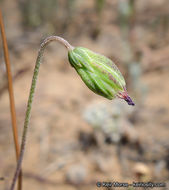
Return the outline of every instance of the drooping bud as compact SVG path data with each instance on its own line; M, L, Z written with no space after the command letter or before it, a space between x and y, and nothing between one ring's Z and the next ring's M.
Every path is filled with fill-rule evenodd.
M88 87L90 89L94 92L111 100L112 99L117 97L120 98L124 99L129 105L134 105L134 104L131 99L128 95L126 89L126 84L124 79L121 73L113 61L104 56L94 52L86 48L80 47L76 47L68 52L68 56L70 64L74 67L77 72Z

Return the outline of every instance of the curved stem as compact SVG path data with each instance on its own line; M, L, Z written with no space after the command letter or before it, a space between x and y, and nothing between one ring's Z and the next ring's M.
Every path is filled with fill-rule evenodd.
M69 50L73 49L73 45L72 47L67 41L60 37L56 36L49 36L51 37L47 37L42 43L40 47L36 61L36 62L33 75L32 82L31 86L28 100L26 113L25 117L24 126L22 137L20 153L15 172L10 189L10 190L14 190L15 185L20 172L21 167L24 154L26 142L28 126L30 118L31 109L36 86L37 80L38 75L40 66L45 48L50 42L55 41L59 42L62 44Z

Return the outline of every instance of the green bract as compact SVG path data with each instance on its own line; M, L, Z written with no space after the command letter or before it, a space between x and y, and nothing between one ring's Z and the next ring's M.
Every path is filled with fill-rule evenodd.
M135 105L130 102L125 98L129 98L126 91L126 84L124 79L122 75L117 67L114 63L114 62L104 56L94 52L86 48L81 47L77 47L68 52L68 56L70 64L75 68L77 72L88 87L89 88L94 92L111 100L112 99L116 97L119 97L124 99L131 105Z

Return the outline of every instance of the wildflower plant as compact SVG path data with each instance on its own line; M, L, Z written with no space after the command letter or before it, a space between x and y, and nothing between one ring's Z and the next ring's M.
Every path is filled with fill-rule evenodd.
M32 81L27 107L21 144L21 149L19 158L17 163L17 167L14 175L10 190L14 190L15 184L20 172L22 162L24 154L27 134L28 125L29 123L32 104L35 91L36 84L40 66L45 48L50 42L55 41L59 42L67 48L68 52L68 58L70 63L72 67L74 67L77 72L84 82L88 87L90 89L95 93L111 100L117 97L125 100L130 105L135 105L131 99L128 95L126 89L126 84L124 79L122 75L117 67L113 61L102 55L94 52L86 48L80 47L74 47L69 44L66 40L60 37L56 36L50 36L45 39L42 43L40 47L36 61L35 67L33 75Z
M128 95L126 89L126 84L124 79L122 75L117 67L114 63L114 62L104 56L94 52L86 48L81 47L77 47L70 50L69 49L68 55L70 64L73 66L84 82L88 87L90 89L97 94L101 95L102 96L111 100L117 97L121 98L127 101L129 105L134 105L134 104L131 99Z

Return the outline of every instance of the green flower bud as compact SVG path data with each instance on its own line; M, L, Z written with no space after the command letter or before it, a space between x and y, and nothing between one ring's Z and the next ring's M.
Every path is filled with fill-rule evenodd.
M114 63L114 62L104 56L94 52L86 48L81 47L77 47L68 51L68 56L70 64L74 67L77 72L88 87L90 89L97 94L101 95L102 96L111 100L117 97L121 98L125 100L126 100L129 105L134 105L134 104L131 99L128 95L126 89L126 84L124 79L122 75L117 67Z

